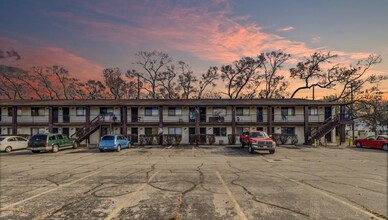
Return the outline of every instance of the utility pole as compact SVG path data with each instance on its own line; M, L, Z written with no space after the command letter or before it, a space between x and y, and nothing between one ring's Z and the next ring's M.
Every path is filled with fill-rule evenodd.
M353 109L353 104L354 100L353 93L353 83L351 83L351 112L352 128L352 142L354 141L355 137L355 132L354 119L353 114L354 116Z
M141 76L137 75L137 85L138 89L137 94L137 98L140 99L140 77Z

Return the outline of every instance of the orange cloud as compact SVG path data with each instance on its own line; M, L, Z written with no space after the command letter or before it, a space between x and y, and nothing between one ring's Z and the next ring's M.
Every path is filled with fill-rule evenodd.
M49 66L56 65L61 66L68 70L71 76L78 78L84 81L92 78L95 79L101 79L103 67L75 54L58 47L47 47L29 46L22 43L18 41L6 38L0 38L0 47L5 49L12 48L20 54L21 58L20 60L12 59L4 59L0 60L1 64L10 65L22 68L27 70L33 66Z

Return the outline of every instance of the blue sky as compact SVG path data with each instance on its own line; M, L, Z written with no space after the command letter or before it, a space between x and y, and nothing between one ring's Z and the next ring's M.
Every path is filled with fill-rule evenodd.
M28 68L34 65L62 65L72 73L84 79L101 77L101 69L108 67L120 67L123 71L134 68L134 53L143 50L161 50L172 56L176 61L182 60L189 64L198 75L204 72L209 66L226 64L243 56L254 56L262 52L281 49L292 54L294 59L287 65L292 66L297 61L317 50L332 51L341 55L338 62L345 64L353 63L371 53L382 54L383 63L375 67L373 71L388 73L388 1L382 0L363 1L365 0L320 1L316 0L274 1L267 0L255 1L244 0L240 1L217 0L209 1L126 1L122 0L104 1L60 1L42 0L38 1L14 0L2 0L0 10L0 49L4 51L13 49L19 52L22 57L20 61L9 59L1 60L2 63Z

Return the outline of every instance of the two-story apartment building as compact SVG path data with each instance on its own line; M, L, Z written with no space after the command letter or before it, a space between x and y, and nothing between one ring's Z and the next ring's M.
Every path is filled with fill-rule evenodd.
M270 134L297 134L299 144L311 142L311 137L319 130L321 134L319 139L325 139L329 142L335 142L337 132L343 142L345 135L345 125L343 117L337 117L340 113L344 114L344 105L336 103L301 99L180 99L170 100L160 99L154 100L146 99L137 100L132 100L0 100L0 134L19 134L30 135L47 132L62 133L70 136L81 131L91 143L96 143L103 134L112 133L127 135L162 134L175 134L182 135L182 144L189 144L189 136L195 134L215 134L216 143L228 143L228 135L238 135L247 129L256 129L263 130Z

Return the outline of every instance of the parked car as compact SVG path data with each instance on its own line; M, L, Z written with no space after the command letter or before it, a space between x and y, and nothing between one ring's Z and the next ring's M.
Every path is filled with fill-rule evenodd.
M113 150L119 152L121 149L130 147L131 143L125 136L121 135L104 135L101 139L99 145L99 149L101 152L106 151L111 151Z
M27 149L32 151L34 153L38 153L41 151L50 151L55 153L59 151L60 150L68 148L76 148L78 145L77 141L74 139L69 138L67 135L63 134L36 134L31 137L28 142L28 146Z
M249 153L254 153L254 150L268 150L270 154L274 154L275 153L276 143L271 139L273 138L269 137L267 133L263 131L251 130L249 131L245 131L240 137L241 148L242 147L246 146L247 144Z
M382 149L386 151L388 151L388 135L379 135L377 136L369 136L363 139L358 139L354 140L353 144L360 148L363 147L373 148Z
M18 136L0 136L0 151L10 152L14 150L21 149L26 149L27 147L27 142L28 140L26 138Z

